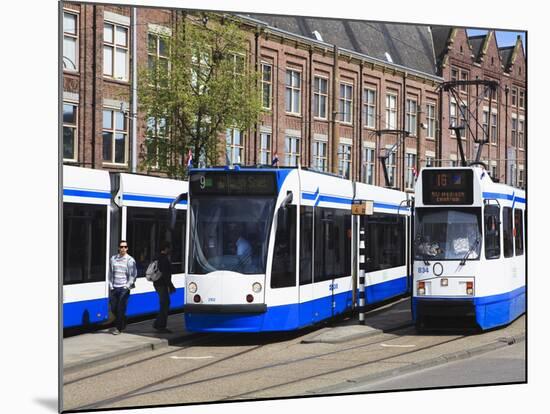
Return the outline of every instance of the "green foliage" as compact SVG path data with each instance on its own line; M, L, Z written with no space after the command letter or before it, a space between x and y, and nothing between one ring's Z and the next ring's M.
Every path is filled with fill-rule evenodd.
M140 110L147 114L148 125L146 143L141 149L140 170L160 169L170 176L183 178L186 174L185 162L189 149L192 149L194 166L201 159L208 165L218 163L225 150L225 141L219 138L227 129L232 127L247 131L258 121L261 111L261 96L259 86L259 76L250 60L245 33L233 22L226 20L219 21L219 16L210 14L206 27L197 16L189 15L182 17L172 29L171 36L150 37L150 51L156 54L159 48L166 51L155 57L150 56L148 66L140 69L138 90Z

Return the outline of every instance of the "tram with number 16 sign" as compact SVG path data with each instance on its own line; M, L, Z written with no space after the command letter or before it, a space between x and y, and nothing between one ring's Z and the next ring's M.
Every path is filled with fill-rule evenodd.
M461 328L470 326L483 330L509 324L525 312L526 282L525 249L526 196L523 190L494 182L485 170L478 166L444 168L425 168L421 172L415 188L413 285L412 300L413 318L418 329L430 327L441 328Z

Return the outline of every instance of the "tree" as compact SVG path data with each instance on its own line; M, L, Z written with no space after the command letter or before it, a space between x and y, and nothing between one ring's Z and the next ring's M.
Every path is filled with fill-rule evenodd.
M180 15L170 35L149 36L149 61L147 67L141 68L138 89L141 110L147 114L147 138L140 155L140 169L147 170L157 168L170 176L183 178L188 171L184 161L191 149L195 165L199 160L208 165L215 164L225 152L225 140L219 139L228 128L236 128L242 131L250 130L257 122L261 113L261 97L259 85L259 76L250 60L244 31L234 22L214 14Z

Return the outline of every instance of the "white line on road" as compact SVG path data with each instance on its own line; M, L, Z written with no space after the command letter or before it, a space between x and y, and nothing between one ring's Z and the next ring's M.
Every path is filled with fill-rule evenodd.
M190 360L201 359L209 359L214 358L213 356L209 356L193 357L184 357L176 356L172 356L169 358L176 359L186 359Z
M407 348L414 347L417 346L413 344L405 345L394 345L386 344L382 343L381 346L384 347L388 347L403 348Z

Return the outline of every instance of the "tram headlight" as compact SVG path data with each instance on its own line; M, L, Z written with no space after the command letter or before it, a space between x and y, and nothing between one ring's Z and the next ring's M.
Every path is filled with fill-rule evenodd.
M422 282L418 282L417 294L420 296L423 295L425 295L425 282L421 281Z
M441 286L445 287L448 286L448 279L446 278L442 278L441 281Z
M189 282L188 288L189 292L193 294L197 292L198 288L196 284L197 283L192 282L190 284Z
M260 293L262 290L262 285L259 283L257 282L252 285L252 289L254 293Z

